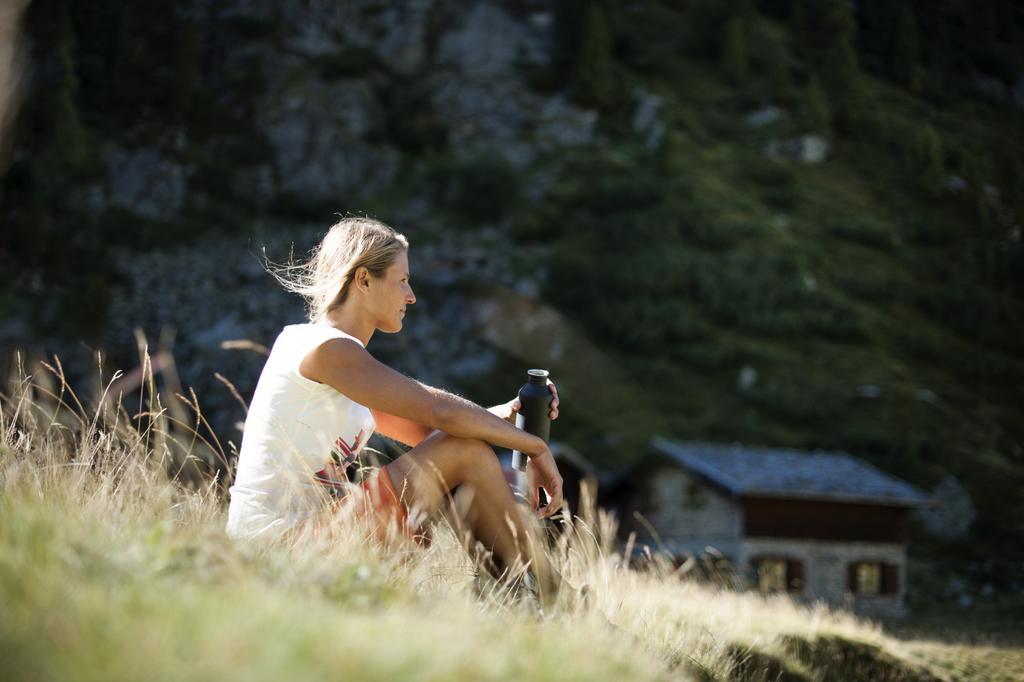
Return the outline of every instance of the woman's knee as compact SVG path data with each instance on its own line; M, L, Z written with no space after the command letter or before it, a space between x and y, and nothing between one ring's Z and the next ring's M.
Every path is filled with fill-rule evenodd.
M482 477L501 475L500 464L492 447L480 439L460 438L445 433L431 439L427 446L419 446L389 465L389 471L394 477L396 486L408 485L414 495L432 494L439 483L441 491L447 491L465 483L480 483ZM400 485L399 480L406 482Z
M478 439L451 437L454 445L457 449L461 465L465 473L472 474L496 470L500 472L501 468L497 455L491 445L484 441Z

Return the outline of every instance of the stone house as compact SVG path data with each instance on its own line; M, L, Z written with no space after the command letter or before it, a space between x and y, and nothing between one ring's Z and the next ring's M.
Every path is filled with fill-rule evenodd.
M635 532L638 541L680 557L698 556L710 551L722 554L751 586L767 592L784 591L803 601L822 601L871 616L894 617L904 616L906 588L906 519L910 510L927 505L929 499L917 489L848 454L836 452L807 452L668 440L655 437L649 453L612 481L604 481L600 504L617 510L624 536Z

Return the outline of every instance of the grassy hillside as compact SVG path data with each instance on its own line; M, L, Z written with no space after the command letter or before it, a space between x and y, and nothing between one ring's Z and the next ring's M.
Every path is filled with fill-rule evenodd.
M1024 482L1024 358L1024 250L1021 246L1019 168L1024 151L1020 111L969 92L963 74L910 87L863 44L844 72L830 51L845 41L871 41L872 33L841 28L854 17L836 3L818 3L824 18L800 15L810 5L794 2L715 8L715 3L695 3L683 10L670 3L643 3L644 11L608 8L610 65L603 74L612 93L639 86L663 99L666 130L656 148L630 134L629 106L608 102L602 124L616 146L548 160L559 169L559 183L542 207L527 206L515 222L522 244L551 244L546 294L635 377L681 437L851 451L927 489L948 472L964 481L980 511L972 545L988 556L1018 557L1024 508L1017 491ZM767 157L767 144L809 133L822 134L832 147L827 161L813 165ZM973 48L930 42L920 47L923 66L945 51L969 63ZM781 109L778 120L755 127L747 116L768 104ZM729 35L736 24L743 40L732 55L715 38ZM1020 11L1010 13L1005 32L1020 31ZM947 2L935 15L957 11ZM860 21L878 7L868 2ZM603 447L595 433L589 448Z
M438 524L436 542L427 550L398 543L387 548L361 539L358 529L333 526L334 540L306 536L260 549L237 547L224 536L225 506L215 483L167 476L189 465L188 430L174 425L160 408L137 417L122 409L81 410L66 386L53 393L42 382L22 379L0 401L0 527L0 671L4 678L44 680L131 679L425 679L661 679L871 679L904 680L961 679L960 672L986 672L970 679L1009 679L1008 672L1023 662L1019 646L946 644L937 636L897 639L878 626L825 608L796 606L784 596L767 598L695 581L656 559L644 570L631 570L608 541L613 537L613 522L603 514L564 520L565 534L551 548L551 556L577 590L565 590L553 607L541 615L488 579L480 578L449 527Z

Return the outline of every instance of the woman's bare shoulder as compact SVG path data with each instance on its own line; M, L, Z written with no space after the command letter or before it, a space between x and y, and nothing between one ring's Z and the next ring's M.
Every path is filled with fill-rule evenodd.
M360 343L356 340L346 336L330 338L319 344L307 353L300 363L299 368L301 374L308 379L322 383L329 383L327 379L333 370L367 363L367 361L375 361Z
M366 407L437 427L437 399L431 389L378 361L355 340L336 338L325 342L310 352L302 362L300 368L303 374L315 381L328 385Z

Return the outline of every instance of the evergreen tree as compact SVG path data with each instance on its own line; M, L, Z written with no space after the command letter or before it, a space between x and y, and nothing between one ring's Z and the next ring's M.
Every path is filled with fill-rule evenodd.
M751 0L738 0L729 4L732 14L726 18L722 27L722 36L720 52L720 58L727 74L735 83L740 84L744 83L748 76L751 58L751 30L755 20L755 12Z
M984 185L979 184L975 189L976 209L978 222L982 232L985 234L990 234L993 226L991 202L987 192L986 193Z
M737 84L741 84L747 79L749 58L747 53L746 22L740 17L735 17L726 22L721 57L724 69L730 78Z
M681 159L682 153L679 134L670 128L666 132L656 152L656 162L659 172L666 176L671 176L676 174L684 168Z
M173 100L180 87L174 83L175 74L180 64L181 48L178 44L178 22L173 3L125 3L119 19L112 70L111 109L117 124L123 129L149 124L159 127L166 112L175 110Z
M176 61L173 86L173 103L175 111L184 116L188 114L195 91L201 80L200 54L199 43L199 28L194 22L189 22L182 28L176 47Z
M75 53L76 39L71 17L66 5L61 2L56 5L57 21L56 45L53 54L53 61L44 71L52 72L52 79L40 85L43 92L42 101L42 117L40 133L41 153L35 158L35 175L44 197L54 198L63 195L71 176L81 170L88 161L90 153L88 134L81 122L77 101L79 88L74 57Z
M940 188L944 175L944 164L942 144L941 139L932 125L926 125L920 132L917 147L918 165L922 174L921 180L929 190L936 191Z
M584 0L562 0L556 3L553 30L553 61L556 67L568 70L574 65L580 54L582 41L582 35L580 17L586 15L588 3Z
M904 5L902 10L892 63L893 74L899 82L915 93L919 93L921 89L923 80L920 59L920 37L915 16L910 6Z
M722 55L722 39L724 27L730 18L737 15L730 3L724 3L719 0L695 0L688 4L685 11L686 27L682 40L687 52L694 56L711 59L720 59Z
M899 27L903 3L895 3L890 0L861 0L858 4L858 53L863 69L888 75L893 75L891 64L896 40L896 34Z
M982 53L986 52L988 47L997 42L999 29L998 14L998 8L996 3L990 2L969 2L958 8L958 12L962 17L969 49Z
M866 93L862 79L855 47L857 24L848 0L795 0L791 17L792 32L801 57L818 77L829 99L834 115L834 122L839 129L849 131L859 125L866 113Z
M65 5L61 5L60 40L56 52L58 64L57 79L53 102L54 146L61 151L68 162L73 165L77 165L85 161L88 152L86 134L81 124L77 102L79 88L74 57L76 39L70 17Z
M821 32L825 47L821 65L824 84L832 92L839 93L847 91L860 77L854 42L856 35L856 23L849 5L845 0L830 0L821 18Z
M832 115L828 100L820 84L816 78L812 78L803 94L800 107L800 119L808 131L824 134L828 134L831 130L831 121Z
M779 96L788 96L792 89L792 83L790 75L789 56L785 45L777 41L772 40L767 42L765 49L765 65L766 77L771 90Z
M849 4L846 0L830 0L821 17L821 27L825 44L821 65L821 72L823 84L835 103L835 122L839 127L848 131L855 127L863 118L866 106L866 96L855 50L856 22Z
M593 4L588 11L577 70L576 89L577 99L583 104L602 108L610 106L615 98L615 80L613 62L611 54L611 39L606 11L601 4Z
M806 57L808 52L807 48L812 44L815 31L811 19L811 11L807 4L807 0L794 0L789 19L789 23L794 39L794 46L797 53L801 56Z
M1024 168L1019 154L1010 146L997 153L997 175L1000 179L1004 202L1013 210L1019 220L1024 219Z
M986 190L988 183L984 173L978 162L974 160L965 161L966 168L965 172L974 205L978 230L983 235L990 235L993 225L993 215L991 198Z

